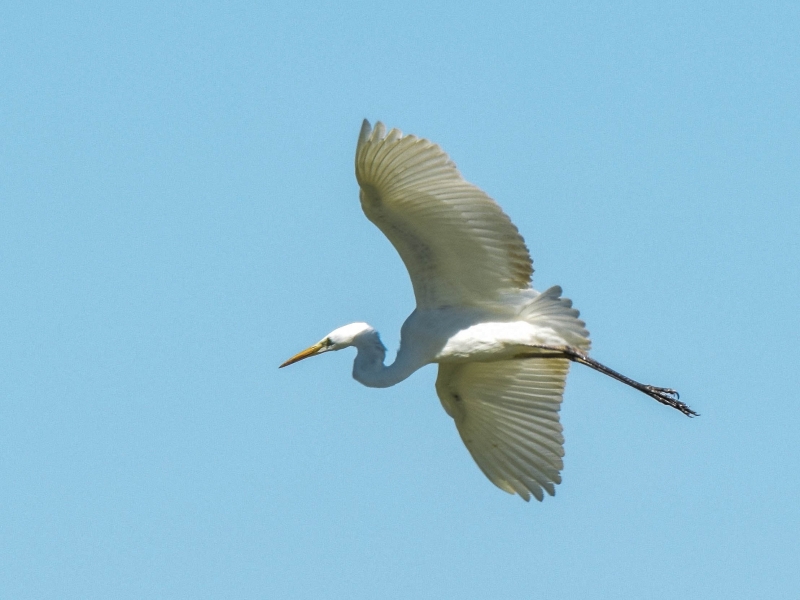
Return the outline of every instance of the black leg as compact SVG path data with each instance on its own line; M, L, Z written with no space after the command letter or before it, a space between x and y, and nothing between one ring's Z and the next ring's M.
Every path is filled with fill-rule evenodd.
M566 358L574 362L582 364L613 378L642 392L661 403L676 409L689 417L698 416L697 412L693 411L689 406L679 400L679 393L672 389L653 386L640 383L598 362L575 348L568 346L530 345L540 352L523 353L518 355L518 358Z

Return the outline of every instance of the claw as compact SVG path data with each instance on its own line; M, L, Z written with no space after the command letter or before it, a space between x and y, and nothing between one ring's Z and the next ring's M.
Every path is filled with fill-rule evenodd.
M649 389L657 393L665 394L670 396L674 396L676 399L680 398L679 393L675 390L671 388L664 388L656 386L645 386Z
M689 417L699 416L699 413L695 412L687 405L679 400L679 395L677 391L669 388L662 388L654 386L645 386L648 394L662 404L669 406L678 410Z

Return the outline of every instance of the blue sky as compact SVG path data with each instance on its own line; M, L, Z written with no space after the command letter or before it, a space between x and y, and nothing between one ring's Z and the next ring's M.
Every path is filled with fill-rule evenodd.
M125 5L5 3L0 13L0 598L725 598L797 598L799 593L800 292L800 10L797 3L435 4L139 3ZM566 436L564 481L553 498L527 504L494 488L476 468L434 393L434 366L387 391L363 388L350 378L352 353L341 352L278 371L277 364L341 324L366 319L396 348L400 324L414 307L411 287L398 255L360 211L352 165L356 139L363 117L432 139L446 148L465 176L497 199L518 226L533 253L537 289L560 283L588 322L596 358L642 381L677 388L702 417L692 420L588 369L572 369L561 414Z

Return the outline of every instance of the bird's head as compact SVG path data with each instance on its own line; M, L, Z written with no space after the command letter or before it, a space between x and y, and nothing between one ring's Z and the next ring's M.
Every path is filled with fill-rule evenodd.
M365 323L352 323L334 330L317 343L295 355L280 365L279 369L309 357L321 354L326 352L338 350L349 347L355 344L358 338L366 334L374 333L374 329L369 325Z

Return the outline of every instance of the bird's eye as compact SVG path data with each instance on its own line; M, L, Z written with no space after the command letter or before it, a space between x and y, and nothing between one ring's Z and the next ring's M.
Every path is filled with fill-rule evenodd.
M324 343L326 348L328 348L334 344L330 338L326 338Z

